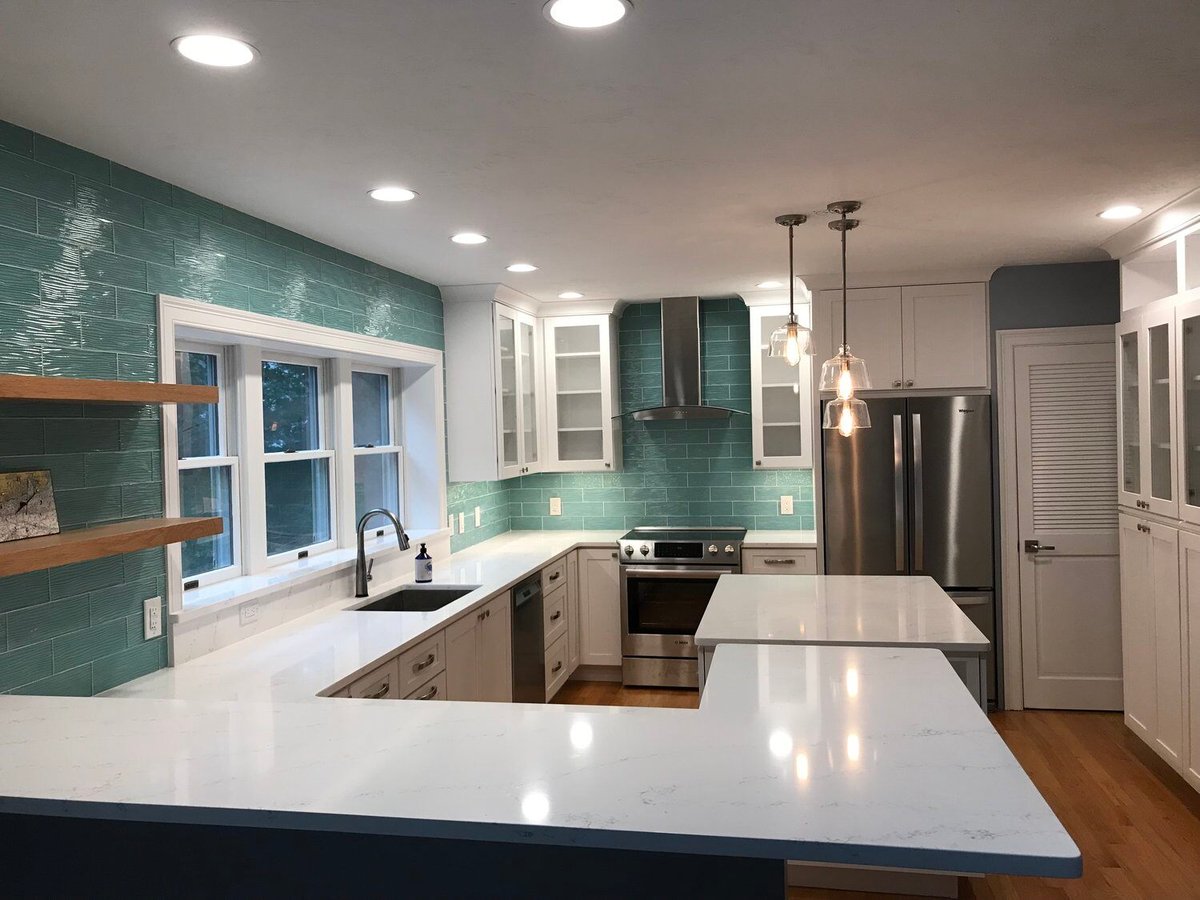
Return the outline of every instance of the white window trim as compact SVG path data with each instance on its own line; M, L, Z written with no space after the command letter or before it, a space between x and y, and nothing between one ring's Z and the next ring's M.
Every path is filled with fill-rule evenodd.
M354 546L352 424L344 405L351 402L348 372L359 366L376 366L392 372L396 405L393 433L401 436L400 477L416 480L401 482L404 524L409 533L446 534L446 486L443 351L159 294L159 365L163 383L175 382L174 354L179 344L214 343L228 348L224 359L231 384L242 378L260 383L244 387L245 393L261 395L261 360L291 353L325 360L330 385L328 427L346 430L347 434L329 432L334 460L331 487L335 512L331 530L336 535L330 557L345 555ZM272 581L284 578L290 583L318 576L312 558L270 568L265 553L265 484L253 474L264 466L262 402L237 410L236 392L231 392L226 411L231 446L238 448L238 500L242 517L240 541L242 574L221 587L226 602L259 589L269 570ZM165 506L167 516L180 516L179 465L176 407L164 405L162 419ZM184 613L181 552L178 544L168 546L167 606L174 619ZM342 481L351 481L348 493Z
M260 364L270 362L314 368L316 372L317 449L279 452L263 450L264 480L266 466L280 463L327 459L328 477L329 540L301 546L265 556L267 565L272 567L319 554L339 547L337 504L338 492L334 446L338 443L333 440L333 405L330 401L331 383L337 381L328 377L325 359L267 350L262 353ZM264 508L263 527L266 527Z
M218 390L217 422L218 426L218 447L221 455L210 457L191 457L177 460L178 471L201 469L230 468L231 520L240 527L240 475L236 441L232 441L228 421L232 407L230 402L232 395L228 390L229 367L227 363L227 348L220 345L181 341L176 344L175 351L210 355L216 358L216 379ZM243 575L240 534L235 534L232 544L232 562L230 566L191 576L186 581L198 588L222 582ZM176 371L173 364L170 372Z

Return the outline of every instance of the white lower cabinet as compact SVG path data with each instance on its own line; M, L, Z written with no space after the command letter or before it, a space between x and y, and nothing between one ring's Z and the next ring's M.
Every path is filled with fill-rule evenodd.
M742 549L742 574L778 574L817 575L817 552L815 548L764 548Z
M1184 618L1181 589L1181 572L1188 560L1181 566L1179 529L1122 513L1119 517L1120 533L1122 640L1125 723L1176 770L1183 771L1186 757L1185 672L1183 658Z
M448 626L445 631L446 661L446 697L451 700L510 702L512 697L511 626L511 595L506 591L478 609Z
M443 670L428 681L412 691L403 699L410 700L425 701L444 700L448 699L447 672Z
M580 663L581 627L578 551L572 551L567 557L567 617L568 639L568 667L569 673L573 673Z
M398 663L396 659L392 659L350 684L346 690L349 697L363 699L400 699L401 695Z
M1187 727L1187 744L1188 752L1183 771L1184 776L1195 789L1200 790L1200 535L1187 532L1180 532L1180 583L1183 601L1181 607L1184 619L1182 633L1184 637L1185 701L1185 723Z
M567 643L566 634L563 633L547 647L545 664L546 698L547 702L551 700L567 679L569 675L567 664Z
M579 596L581 632L580 665L620 666L622 662L620 594L617 552L607 549L586 548L579 551Z

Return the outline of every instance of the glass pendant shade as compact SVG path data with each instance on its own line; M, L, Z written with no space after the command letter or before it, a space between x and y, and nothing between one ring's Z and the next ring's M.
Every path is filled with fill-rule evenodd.
M785 359L790 366L796 367L804 357L811 356L812 350L811 331L797 322L794 317L787 322L774 330L770 336L769 349L769 356Z
M859 390L868 390L871 386L865 361L852 355L848 348L843 346L837 355L825 361L822 365L819 387L819 391L835 391L839 400L850 400Z
M826 404L822 425L823 429L836 430L841 436L850 437L856 430L871 427L870 415L866 403L859 399L852 398L848 399L835 399Z

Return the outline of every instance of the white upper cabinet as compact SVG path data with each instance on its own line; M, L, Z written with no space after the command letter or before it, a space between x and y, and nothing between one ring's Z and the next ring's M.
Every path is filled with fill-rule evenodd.
M614 418L618 403L616 330L613 317L607 314L544 318L547 413L547 453L543 471L610 471L620 468L621 439L620 420Z
M866 361L873 390L965 389L989 386L989 329L986 285L982 283L951 284L857 289L847 291L850 352ZM819 291L815 309L818 358L824 360L835 354L842 339L842 303L840 290Z
M540 470L542 457L542 418L541 323L534 315L495 300L479 289L492 286L472 286L474 293L461 288L445 306L447 417L449 444L449 476L451 481L481 481L503 479Z
M1118 465L1118 500L1121 505L1174 517L1179 514L1178 491L1179 472L1175 457L1175 423L1177 415L1176 309L1170 300L1155 302L1125 314L1117 328L1118 378L1118 411L1121 435Z
M1176 376L1173 384L1178 435L1179 518L1200 525L1200 297L1180 303L1175 309L1176 321L1175 325L1177 356L1175 367Z
M813 466L812 391L812 359L805 359L796 367L789 366L786 360L768 355L770 334L787 321L789 308L785 306L751 307L750 312L752 428L752 450L755 467L764 469L809 468ZM803 325L808 325L808 306L797 307L797 315Z

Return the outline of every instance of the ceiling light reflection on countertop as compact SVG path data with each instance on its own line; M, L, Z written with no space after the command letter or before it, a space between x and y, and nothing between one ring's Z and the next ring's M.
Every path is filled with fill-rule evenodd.
M572 745L576 750L586 750L591 747L594 739L594 734L592 726L588 722L580 720L573 723L570 728L569 733L569 738Z
M544 822L549 816L550 805L548 796L543 791L536 790L526 793L521 799L521 811L524 818L528 821L534 823Z
M514 263L506 267L507 271L515 273L527 273L537 271L538 267L529 263Z
M410 201L418 196L417 193L407 188L396 186L382 186L368 191L368 196L373 199L382 202L390 203Z
M558 295L558 299L571 300L582 299L584 295L582 293L575 291L565 291Z
M768 745L771 754L778 759L786 759L791 755L794 744L792 736L785 729L776 729L770 734Z
M181 55L190 60L205 65L224 68L240 67L249 64L255 58L256 52L252 46L242 41L229 37L207 34L196 34L178 37L172 43L172 47Z
M1102 219L1115 220L1127 219L1135 217L1142 212L1141 208L1137 206L1129 204L1123 204L1110 207L1097 215Z
M464 245L476 245L485 243L489 240L486 236L475 232L461 232L453 235L451 239L453 242Z
M613 24L625 17L632 9L632 4L627 0L549 0L542 9L546 17L557 24L568 27L581 29L598 28Z

